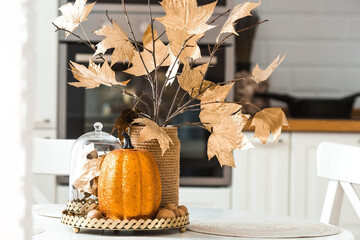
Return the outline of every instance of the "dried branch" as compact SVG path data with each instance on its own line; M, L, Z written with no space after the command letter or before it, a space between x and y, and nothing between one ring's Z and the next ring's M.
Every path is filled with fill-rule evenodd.
M181 87L180 88L180 84L177 89L174 97L170 108L168 112L166 120L167 119L168 119L176 101L176 99Z
M175 59L174 63L175 63L177 62L184 49L187 47L186 43L192 38L196 35L194 34L190 36L184 41L183 45ZM170 79L170 74L169 75L166 79L162 87L159 98L162 99L163 94L165 90L167 84ZM175 65L176 64L173 64L173 65L170 70L170 72L171 74L174 69ZM173 103L176 99L177 95L175 95L173 101ZM168 114L172 111L170 109ZM160 108L160 103L159 106Z
M209 68L210 64L211 61L218 49L224 44L225 40L235 34L231 33L224 37L220 42L216 44L211 52L210 57L208 61L208 66L206 70L203 75L205 75L204 76L200 85L199 91L197 95L192 98L186 103L182 106L177 109L169 118L167 118L163 124L166 126L167 123L172 119L178 115L184 112L184 109L199 96L203 93L210 87L216 84L214 83L210 84L209 86L202 90L203 83L205 79L205 76ZM269 20L265 20L260 22L246 28L238 30L237 32L239 33L253 28L259 25L268 21Z
M87 42L87 41L80 37L80 35L76 34L71 31L67 30L68 29L58 27L56 24L52 23L56 28L55 32L62 31L66 32L70 34L80 40L80 42L84 43L86 45L92 49L92 50L96 51L96 47L91 42ZM99 54L99 56L104 62L105 60L103 56Z
M188 126L190 125L200 127L204 129L206 129L203 125L203 123L199 122L185 122L181 124L171 125L174 127Z
M154 22L152 15L152 12L150 4L150 0L148 0L148 5L149 15L151 27L152 42L153 46L153 50L152 54L154 65L154 72L155 72L153 81L155 85L155 89L153 89L153 98L155 99L154 104L154 120L157 124L158 123L159 113L159 104L158 85L157 71L156 56L155 42L154 31L154 26L153 22Z
M130 92L123 88L123 86L119 85L117 85L121 88L115 88L116 91L118 91L123 94L127 95L144 104L147 109L149 115L151 112L151 110L147 102L142 99L142 98L142 96L147 93L143 93L141 96L141 97L139 97L134 93ZM135 108L137 104L133 107Z
M155 42L161 38L166 32L167 31L163 31L155 40Z
M215 22L220 18L225 15L231 12L232 9L228 9L228 10L222 13L214 19L208 23L209 25Z
M135 44L135 47L138 53L145 70L147 74L147 78L150 84L152 89L154 88L154 87L153 83L152 78L149 71L148 70L146 65L142 56L139 48L137 44ZM127 12L124 0L121 0L124 14L128 25L130 29L130 31L134 41L137 42L132 26Z

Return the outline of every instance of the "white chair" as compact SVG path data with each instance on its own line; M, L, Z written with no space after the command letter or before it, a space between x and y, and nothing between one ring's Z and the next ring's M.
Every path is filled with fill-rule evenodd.
M50 139L33 139L33 156L32 171L35 176L50 176L49 181L41 184L47 188L42 192L34 183L33 186L33 196L35 203L47 204L48 203L54 203L56 196L56 176L60 176L69 175L70 165L70 159L71 149L75 141L76 140ZM44 191L49 192L51 196L49 201L49 199Z
M353 188L353 184L360 184L360 148L358 147L350 146L327 142L322 142L317 149L317 172L319 177L330 179L324 203L320 221L327 224L338 225L339 221L342 202L344 193L349 199L360 219L360 201L359 197Z

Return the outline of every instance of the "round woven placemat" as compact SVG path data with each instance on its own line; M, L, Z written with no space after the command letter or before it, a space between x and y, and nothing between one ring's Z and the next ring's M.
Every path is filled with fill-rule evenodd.
M188 230L200 233L213 235L237 237L256 238L287 238L310 237L319 237L339 234L342 231L338 228L333 226L320 223L311 223L303 221L291 220L275 220L253 219L207 219L209 220L193 221L187 228Z

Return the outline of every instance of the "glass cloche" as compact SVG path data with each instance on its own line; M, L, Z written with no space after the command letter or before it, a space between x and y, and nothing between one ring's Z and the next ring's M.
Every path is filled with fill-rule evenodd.
M72 147L71 156L71 164L69 184L69 202L81 202L96 201L97 199L97 184L101 163L105 154L113 150L118 149L121 147L119 139L101 130L103 126L100 122L94 123L94 131L85 134L78 138Z

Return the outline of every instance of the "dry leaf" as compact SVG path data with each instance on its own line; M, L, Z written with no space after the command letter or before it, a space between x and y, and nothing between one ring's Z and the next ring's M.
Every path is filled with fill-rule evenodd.
M247 2L236 5L231 12L227 20L223 26L216 40L217 44L219 41L220 35L224 33L232 33L238 36L238 34L234 28L234 23L239 19L249 16L251 16L250 12L261 4L261 1L259 0L259 3Z
M205 73L208 67L208 64L204 64L199 66L192 69L190 67L189 63L185 62L184 66L181 73L178 77L178 81L181 88L188 92L191 97L196 97L200 100L203 94L201 94L198 96L202 80L203 80L204 76ZM201 90L200 92L207 88L213 82L205 80L204 80L202 84Z
M226 116L222 118L215 123L213 127L212 133L208 140L208 147L207 152L209 161L212 157L216 156L221 166L226 165L233 167L235 167L235 164L233 156L232 151L237 149L240 150L246 150L253 147L249 140L246 138L242 132L242 130L246 123L250 115L242 114L240 111L235 114L231 116Z
M164 25L167 29L180 30L186 30L186 33L191 34L203 34L208 30L214 27L207 24L206 23L212 15L215 7L218 1L199 7L197 5L197 0L164 0L160 2L166 13L166 15L160 18L155 19Z
M153 139L157 140L162 151L162 156L171 144L169 143L173 144L171 138L167 135L165 131L160 128L156 123L149 119L145 118L138 118L133 121L133 123L138 123L146 126L141 130L140 135L138 139L139 142L149 141Z
M154 39L157 39L155 43L155 53L156 65L157 67L162 66L169 66L175 62L175 57L170 50L170 47L165 45L159 38L158 40L158 34L154 29ZM151 28L150 23L143 36L143 41L145 49L141 53L141 55L148 71L150 73L155 70L155 66L153 56L149 51L153 51L153 46ZM138 52L136 50L132 62L132 67L123 72L130 74L137 76L141 76L147 74L146 70Z
M234 83L231 84L222 86L221 85L217 85L213 87L211 87L205 91L203 96L202 99L202 103L211 102L224 101L233 87Z
M238 111L241 107L240 105L233 103L222 103L226 98L232 88L233 84L228 85L224 86L217 85L206 90L201 100L201 111L199 117L205 128L211 131L211 128L220 116L228 115Z
M211 132L211 129L216 122L221 118L232 115L233 114L239 111L242 107L241 105L234 103L208 103L210 104L205 104L201 106L202 109L199 115L199 117L203 125L207 130Z
M182 51L179 57L179 60L183 63L187 62L189 58L194 60L197 59L201 58L201 52L199 46L197 45L197 41L205 35L203 34L191 35L182 30L177 30L167 29L166 31L168 38L170 42L170 48L172 52L175 56L178 56L180 52L183 47L185 41L187 40L186 47ZM187 39L191 36L189 40Z
M282 109L280 108L266 108L256 114L253 119L251 125L251 127L255 126L255 136L253 137L258 137L263 144L265 144L266 143L268 138L269 138L270 132L273 134L275 143L278 139L281 133L282 126L289 126L287 119Z
M68 30L68 31L73 32L78 27L80 23L86 20L88 15L91 11L95 3L90 4L86 5L87 0L76 0L74 4L70 3L68 3L60 7L59 9L63 15L58 17L54 20L54 24L59 27ZM65 36L66 39L68 37L70 33L66 31Z
M285 53L283 57L280 59L281 54L264 70L260 69L259 65L257 63L256 65L252 71L252 79L258 83L267 80L275 69L279 66L286 56L287 53Z
M133 58L134 54L134 48L128 38L127 34L113 21L111 26L106 26L93 32L98 35L106 36L106 38L96 45L97 49L94 55L100 54L104 54L108 49L114 48L114 51L112 55L112 59L111 66L120 61L125 62L127 58L131 62Z
M141 111L142 110L129 108L122 111L119 117L114 125L111 133L113 133L117 128L118 130L118 136L120 140L123 140L122 132L126 131L134 119L138 118Z
M96 151L93 143L92 143L84 147L83 152L79 156L79 164L76 166L74 178L75 180L71 183L76 189L84 193L88 193L96 196L97 190L97 183L96 179L100 174L101 168L101 164L105 156L100 156L99 158L97 151Z
M217 3L217 1L200 7L197 6L197 0L185 0L181 1L175 0L164 0L160 3L167 14L163 17L156 19L165 26L167 35L169 40L172 53L176 56L178 55L183 46L185 41L191 36L190 40L185 44L191 46L185 48L178 59L185 64L187 58L197 59L201 57L200 49L197 44L197 42L204 34L208 30L214 27L207 24L206 23L212 15L212 14Z
M115 78L115 73L110 67L106 60L102 66L96 64L89 58L89 68L87 68L83 65L70 61L70 66L73 73L74 78L80 82L72 82L68 84L77 87L84 87L87 89L95 88L102 84L110 87L113 85L121 85L126 86L129 80L122 82L117 82Z

